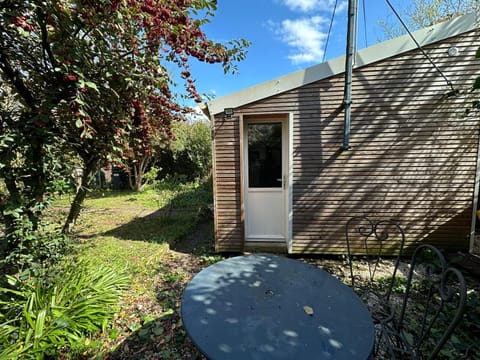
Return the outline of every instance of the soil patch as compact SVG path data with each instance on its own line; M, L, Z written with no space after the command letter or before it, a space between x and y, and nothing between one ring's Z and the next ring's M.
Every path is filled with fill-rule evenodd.
M115 320L114 333L104 334L102 338L104 345L104 359L118 359L123 360L132 359L169 359L192 360L204 358L190 341L183 328L180 313L180 307L183 290L190 279L213 261L219 260L213 252L213 223L211 218L203 218L191 233L170 244L170 249L160 263L154 275L147 277L145 286L149 286L153 289L154 297L149 294L140 294L122 299L120 311ZM139 220L152 217L159 218L166 215L158 212L146 210L133 204L128 208L106 209L102 211L91 209L85 209L85 213L91 211L93 216L100 218L102 213L117 220L114 225L118 226L126 218ZM329 272L339 279L348 283L350 275L347 262L343 259L338 257L331 258L316 257L318 258L297 258L297 259L317 266ZM89 224L78 236L98 234L93 224ZM387 259L382 266L382 271L389 272L393 262ZM469 278L469 288L478 288L478 281Z

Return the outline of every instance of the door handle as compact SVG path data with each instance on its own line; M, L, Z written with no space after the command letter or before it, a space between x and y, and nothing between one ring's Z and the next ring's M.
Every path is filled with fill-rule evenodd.
M286 187L287 176L285 175L284 174L282 178L277 178L276 181L278 182L282 182L282 187L285 191Z

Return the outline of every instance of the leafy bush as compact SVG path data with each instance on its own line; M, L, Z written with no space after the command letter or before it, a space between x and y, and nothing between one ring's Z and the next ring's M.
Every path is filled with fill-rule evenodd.
M11 276L7 276L9 287L0 288L0 359L42 359L46 357L57 357L60 352L66 348L77 347L86 342L86 337L99 331L105 331L114 314L120 296L127 285L127 277L111 268L100 266L85 261L70 264L57 270L43 278L31 278L22 281Z
M211 173L212 159L211 129L209 124L205 122L196 122L192 124L180 122L177 122L172 125L172 130L175 136L175 141L172 142L169 148L165 149L161 152L159 164L162 169L159 174L163 178L169 176L178 179L182 179L182 183L206 177Z
M30 272L36 274L60 260L67 250L70 243L69 238L58 230L52 227L51 224L41 223L34 226L28 217L22 216L20 213L16 218L14 227L12 232L0 239L0 271L4 273Z

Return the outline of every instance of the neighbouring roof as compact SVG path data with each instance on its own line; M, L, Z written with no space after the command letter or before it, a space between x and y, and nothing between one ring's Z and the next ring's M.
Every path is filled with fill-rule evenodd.
M207 103L209 115L214 115L223 112L224 108L235 108L320 80L345 72L345 55L331 60L263 83L213 100ZM413 32L413 36L422 47L472 30L479 26L479 20L475 13L470 13L445 22ZM356 68L370 64L417 48L415 43L408 34L400 37L377 44L356 52L355 63Z

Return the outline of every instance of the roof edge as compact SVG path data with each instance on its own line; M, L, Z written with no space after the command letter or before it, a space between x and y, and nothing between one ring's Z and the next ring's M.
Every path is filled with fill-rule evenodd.
M209 114L214 115L223 112L224 108L235 108L317 81L345 72L345 55L274 79L236 92L213 100L207 103ZM413 36L422 47L473 30L479 26L479 19L477 14L469 13L453 19L413 32ZM356 54L355 63L356 68L389 58L417 48L415 43L408 34L359 50Z

